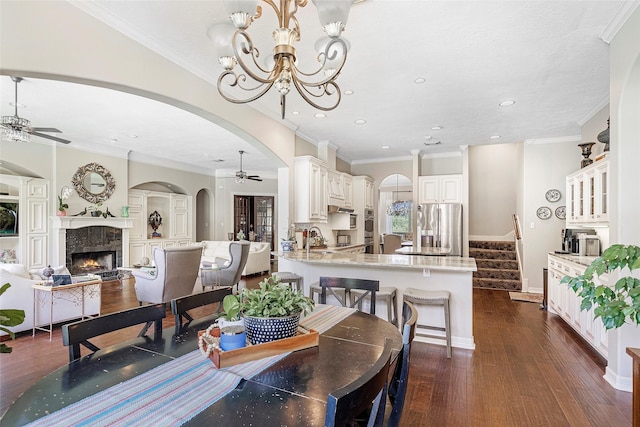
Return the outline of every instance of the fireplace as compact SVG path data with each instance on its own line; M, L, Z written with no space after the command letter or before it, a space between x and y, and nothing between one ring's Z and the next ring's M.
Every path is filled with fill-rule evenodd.
M117 274L117 267L122 266L123 252L123 246L122 229L103 226L89 226L76 229L68 229L66 235L66 258L65 263L73 275L78 274L99 274L105 279Z
M95 274L114 271L117 267L116 260L117 258L116 251L97 251L91 252L72 253L71 256L72 261L69 269L72 275L91 274Z

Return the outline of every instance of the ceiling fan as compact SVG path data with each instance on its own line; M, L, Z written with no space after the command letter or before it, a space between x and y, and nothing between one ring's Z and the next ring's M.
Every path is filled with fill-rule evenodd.
M14 102L15 112L13 116L2 116L2 120L1 124L2 130L2 138L10 141L25 142L30 142L29 134L59 142L66 144L70 143L71 141L57 137L40 133L44 132L63 133L58 129L54 128L32 127L31 128L29 120L18 116L18 84L24 79L20 77L11 76L12 81L15 83L15 97Z
M261 179L258 175L249 175L245 172L243 171L242 166L242 162L243 154L246 152L242 150L239 151L240 155L240 170L236 172L235 176L236 178L236 182L243 182L247 179L257 181L262 181L262 177Z

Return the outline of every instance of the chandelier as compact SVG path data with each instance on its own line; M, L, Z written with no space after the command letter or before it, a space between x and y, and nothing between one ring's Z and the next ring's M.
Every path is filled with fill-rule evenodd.
M275 44L272 53L261 63L260 54L247 31L251 23L262 16L262 7L257 5L258 0L225 0L224 4L231 23L212 26L208 33L216 46L218 60L224 69L217 82L218 91L225 100L234 103L249 103L261 97L275 85L277 91L280 95L281 116L284 120L286 96L293 86L304 100L316 109L327 111L337 108L341 99L340 89L335 80L339 75L347 57L348 43L340 37L347 21L349 10L354 0L312 0L317 9L321 25L327 36L315 42L318 66L313 72L298 70L295 43L300 41L301 33L299 24L296 14L299 8L306 6L308 0L279 0L279 7L274 0L261 0L273 9L278 19L279 26L272 33Z
M404 201L398 200L399 184L398 185L399 179L399 175L396 175L396 184L395 199L388 207L386 212L388 216L407 216L412 209L412 201Z
M2 139L18 142L30 142L30 135L26 131L30 126L30 120L18 116L17 85L23 79L19 77L11 77L15 84L15 96L13 105L14 105L15 112L13 116L2 116L1 122L2 132Z

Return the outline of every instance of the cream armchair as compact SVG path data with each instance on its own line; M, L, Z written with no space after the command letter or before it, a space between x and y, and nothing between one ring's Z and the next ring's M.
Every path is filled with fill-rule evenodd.
M173 299L192 294L199 271L202 249L201 247L188 247L166 248L154 248L153 257L156 267L155 272L149 272L137 270L132 271L135 281L136 296L140 303L167 303Z
M241 241L237 242L231 242L229 246L229 251L230 261L218 271L218 279L221 286L235 286L240 280L241 276L249 255L250 242L246 241ZM223 265L228 260L221 258L216 258L216 264Z

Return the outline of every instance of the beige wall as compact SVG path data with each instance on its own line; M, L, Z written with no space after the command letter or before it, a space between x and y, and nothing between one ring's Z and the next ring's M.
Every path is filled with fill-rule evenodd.
M463 174L462 156L458 153L450 153L450 155L442 156L424 157L421 162L421 168L420 175L424 176L429 175L436 175L459 174Z

